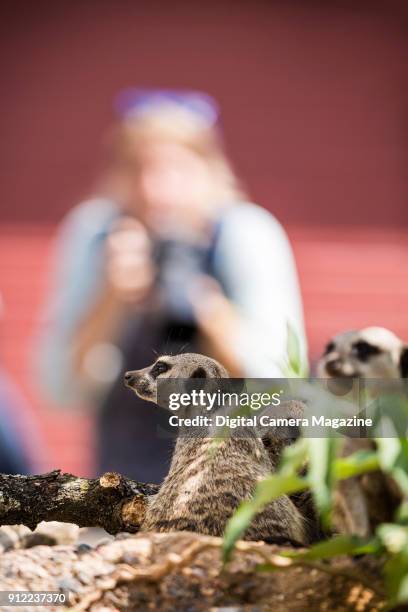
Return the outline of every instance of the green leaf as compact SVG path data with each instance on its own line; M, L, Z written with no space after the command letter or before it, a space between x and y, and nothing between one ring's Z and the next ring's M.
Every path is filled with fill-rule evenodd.
M385 582L388 600L388 609L391 607L408 602L408 546L399 553L393 556L386 562L384 570L385 578Z
M295 474L281 474L279 472L268 477L257 485L253 501L257 507L263 507L270 502L284 494L289 494L306 489L308 485L307 480Z
M408 496L408 439L390 438L376 438L379 459L382 470L392 475L404 494Z
M403 524L408 524L408 500L403 500L399 507L398 507L395 519L398 523Z
M298 469L302 467L307 460L308 452L308 441L304 438L299 438L296 442L285 447L282 454L279 465L279 473L283 475L292 474L296 473Z
M379 552L380 548L379 541L376 539L366 540L357 536L351 535L343 535L341 536L336 536L328 540L316 544L311 547L305 552L300 552L296 551L287 553L289 557L296 559L310 559L308 560L324 559L346 554L354 555Z
M287 345L288 367L288 376L304 378L308 377L308 368L303 358L302 353L300 339L293 326L287 321Z
M334 475L336 479L341 480L373 471L378 470L380 465L377 453L374 451L364 450L362 451L358 451L350 456L337 458L334 462Z
M337 447L339 442L337 438L308 438L310 463L309 467L308 478L315 501L317 507L320 512L324 526L328 527L330 523L330 514L332 506L332 493L335 481L334 465Z
M399 553L406 549L408 552L408 527L400 525L388 523L384 523L378 527L376 532L379 537L388 551L394 554Z
M307 488L307 481L294 474L285 474L275 473L258 484L253 495L252 499L242 503L227 524L224 537L223 548L223 558L225 563L228 560L235 543L243 534L250 524L254 516L259 512L270 502L284 494L290 494Z
M397 438L377 438L376 440L378 451L378 455L381 467L385 471L391 471L395 466L401 451L401 441Z

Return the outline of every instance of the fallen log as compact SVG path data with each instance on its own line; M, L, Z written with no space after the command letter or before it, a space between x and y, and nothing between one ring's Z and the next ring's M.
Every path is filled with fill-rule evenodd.
M9 525L22 524L33 530L42 521L57 521L74 523L80 527L101 527L111 534L122 532L137 532L143 520L148 496L157 493L159 486L136 482L115 473L107 473L96 479L82 478L56 470L46 474L33 476L13 475L0 475L0 525Z

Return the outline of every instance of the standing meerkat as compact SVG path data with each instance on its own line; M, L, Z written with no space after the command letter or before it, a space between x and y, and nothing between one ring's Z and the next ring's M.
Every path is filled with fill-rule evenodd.
M258 482L268 476L276 467L255 428L245 427L245 435L237 429L214 446L210 428L202 430L198 436L178 436L169 472L158 493L149 504L142 528L146 530L164 531L187 530L222 537L227 522L242 501L250 499ZM157 379L169 378L192 379L229 378L227 370L214 360L202 355L186 353L175 356L162 356L153 364L145 369L127 372L124 383L140 397L148 401L157 402ZM306 545L310 542L307 520L288 496L284 495L265 506L263 511L256 515L244 535L245 539L284 542Z
M408 345L388 329L381 327L367 327L360 330L347 331L336 335L328 343L316 367L317 377L333 379L331 388L335 393L354 378L372 380L377 378L381 381L402 378L408 378ZM400 493L393 481L380 472L368 474L338 482L335 501L334 524L338 531L367 536L379 523L391 520L394 511L400 500ZM346 456L358 451L376 448L374 441L368 438L349 438L344 441L341 455Z

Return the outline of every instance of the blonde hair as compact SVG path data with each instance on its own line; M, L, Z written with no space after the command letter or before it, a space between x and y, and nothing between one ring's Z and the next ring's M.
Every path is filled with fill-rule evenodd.
M199 156L207 163L214 180L214 195L220 203L237 201L247 199L246 193L237 177L225 152L222 139L218 129L214 127L205 125L201 118L186 110L179 108L172 104L166 105L162 104L160 108L123 119L111 132L108 139L108 162L111 167L137 163L138 151L142 151L145 145L157 141L169 141L187 148Z

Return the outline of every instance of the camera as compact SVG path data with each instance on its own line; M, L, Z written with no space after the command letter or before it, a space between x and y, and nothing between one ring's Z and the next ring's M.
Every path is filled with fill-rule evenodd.
M194 282L198 276L209 271L210 252L208 248L169 239L159 242L156 246L156 262L159 270L157 282L162 295L164 310L169 320L169 324L176 325L195 325L195 320L189 293Z

